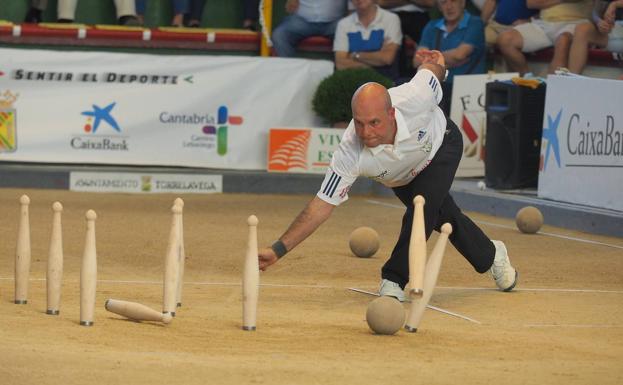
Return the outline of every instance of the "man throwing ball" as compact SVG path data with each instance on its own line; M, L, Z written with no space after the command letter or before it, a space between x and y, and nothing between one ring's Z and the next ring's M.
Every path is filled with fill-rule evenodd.
M390 257L383 267L379 294L393 296L404 302L404 288L409 279L408 256L413 216L413 197L423 195L426 203L424 213L426 239L446 221L452 225L453 231L449 239L454 246L480 274L490 271L498 288L504 291L511 291L516 285L518 274L511 264L504 243L489 239L458 207L449 193L463 150L462 136L456 124L446 117L438 106L443 96L440 83L446 76L445 60L439 51L420 50L416 54L421 64L416 75L409 82L388 90L378 83L365 83L354 93L351 103L353 118L345 132L338 150L334 154L319 192L300 213L281 237L270 247L259 251L259 269L264 270L277 261L315 231L330 215L335 207L348 199L348 191L358 176L371 178L391 188L406 207L399 238Z

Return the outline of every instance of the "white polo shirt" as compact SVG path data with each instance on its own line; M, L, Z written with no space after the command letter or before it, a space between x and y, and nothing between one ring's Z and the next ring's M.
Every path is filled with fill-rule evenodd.
M366 147L356 134L353 120L351 120L343 136L338 149L334 153L329 167L317 196L328 203L337 206L348 199L348 191L358 176L364 176L377 181L389 187L396 187L406 185L418 175L432 160L442 143L446 129L446 118L438 105L443 96L440 82L430 70L420 70L408 83L389 89L392 104L396 110L395 116L397 125L397 130L393 144L385 144L370 148Z
M334 38L333 52L376 51L381 50L384 40L398 45L402 44L402 36L400 20L398 16L377 6L375 19L366 27L360 22L356 11L338 21Z

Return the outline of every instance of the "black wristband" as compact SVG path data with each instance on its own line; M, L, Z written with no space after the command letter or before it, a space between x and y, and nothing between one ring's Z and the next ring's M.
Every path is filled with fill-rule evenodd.
M278 258L280 258L284 256L288 251L285 246L283 242L281 240L277 240L272 244L271 249L274 251Z

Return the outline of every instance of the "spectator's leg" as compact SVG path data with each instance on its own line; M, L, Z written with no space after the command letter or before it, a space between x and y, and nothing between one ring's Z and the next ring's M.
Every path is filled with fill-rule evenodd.
M173 0L173 11L174 15L170 25L177 27L184 27L184 15L188 13L189 7L188 0Z
M144 17L146 9L146 1L148 0L135 0L135 2L136 14L140 24L143 25L144 23Z
M57 10L57 18L59 22L72 22L75 18L75 13L77 4L77 0L59 0Z
M47 0L32 0L30 8L23 22L30 23L38 23L42 21L42 13L47 7Z
M295 14L293 14L286 17L273 32L271 37L277 56L284 57L295 57L297 44L306 37L313 35L312 28L309 23L302 18Z
M564 33L559 35L556 39L554 46L554 53L551 61L548 68L548 73L553 74L558 68L562 67L566 68L568 65L569 52L571 44L573 37L570 33Z
M204 10L205 0L190 0L190 9L188 17L189 21L188 22L188 26L193 27L200 27Z
M136 26L140 25L137 17L136 16L136 9L134 0L115 0L114 3L115 3L118 20L120 25L131 26Z
M243 28L252 30L253 31L257 31L257 26L256 24L259 19L259 0L244 0L244 9L243 24Z
M569 59L569 70L574 73L581 74L584 69L588 58L589 46L591 44L596 44L601 47L606 47L608 40L608 35L599 33L593 23L589 22L587 23L583 23L576 26L574 35L570 50Z
M527 62L522 50L524 44L522 35L515 29L510 29L499 34L497 39L496 44L505 59L510 70L519 72L522 75L528 72L528 67Z

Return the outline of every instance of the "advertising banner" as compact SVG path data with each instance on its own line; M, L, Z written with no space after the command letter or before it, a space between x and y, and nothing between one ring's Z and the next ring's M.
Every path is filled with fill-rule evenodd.
M519 75L516 73L500 73L495 74L460 75L454 77L451 104L450 117L462 131L464 147L463 155L457 171L457 176L468 177L484 176L484 155L486 132L486 113L485 109L486 83L498 80L508 80Z
M0 161L186 166L233 169L265 169L268 129L275 126L308 127L317 125L317 119L311 109L311 100L319 82L333 72L333 62L316 60L198 55L183 56L111 53L107 52L70 52L16 49L0 49Z
M177 193L181 194L196 193L222 193L222 175L180 174L138 173L80 172L70 172L70 190L86 192L140 193Z
M268 159L268 171L281 172L307 173L324 174L329 165L333 153L338 147L345 130L334 128L270 128Z
M623 85L622 81L568 76L548 76L547 85L541 152L538 192L539 197L623 211L622 191L623 187L623 111L622 107ZM587 95L591 96L587 104Z

